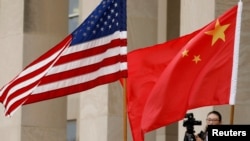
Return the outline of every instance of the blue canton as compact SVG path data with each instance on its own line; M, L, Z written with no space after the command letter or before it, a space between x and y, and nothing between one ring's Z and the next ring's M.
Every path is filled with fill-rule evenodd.
M126 0L103 0L98 6L87 18L76 30L72 32L72 36L73 36L72 42L70 46L88 41L106 36L111 34L117 31L126 31Z

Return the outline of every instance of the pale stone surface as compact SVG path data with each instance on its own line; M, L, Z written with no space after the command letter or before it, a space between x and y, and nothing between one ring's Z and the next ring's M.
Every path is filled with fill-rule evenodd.
M79 116L79 107L80 103L79 105L80 100L80 96L79 94L75 94L73 95L67 96L67 120L74 120L78 118Z
M25 23L30 22L30 26L24 26L24 19L28 19L25 14L24 1L20 0L14 1L0 0L0 19L0 37L2 50L0 54L2 58L0 62L1 70L1 74L5 74L1 78L1 85L7 83L17 75L27 64L52 47L66 35L67 31L67 17L64 16L64 21L55 13L44 13L44 11L38 11L42 15L50 15L48 16L43 16L39 17L36 12L32 13L30 10L29 16L33 14L34 17L38 16L42 22L38 22L34 19ZM7 118L2 116L0 118L0 132L1 140L13 141L24 140L26 141L33 140L39 141L40 140L61 141L66 140L66 99L64 98L46 103L33 104L28 106L25 106L17 110L11 118ZM46 12L50 12L50 8L54 9L53 4L48 6L41 4L31 6L32 8L37 9L41 8L45 10L43 6L47 8ZM57 21L54 23L48 23L51 20ZM3 115L3 109L1 106L1 115ZM28 32L24 37L24 30ZM31 25L36 21L35 27ZM59 27L57 22L61 23ZM61 8L66 8L61 5ZM42 30L36 30L36 28L40 29ZM65 14L67 16L67 10ZM44 23L47 23L46 27ZM39 28L43 26L43 29ZM52 34L53 31L56 34ZM44 40L40 42L42 38ZM45 3L49 4L48 1Z
M64 128L56 128L50 127L32 126L27 127L23 126L22 129L22 140L25 141L47 141L45 140L54 141L66 141L66 132Z
M23 0L16 0L12 1L4 0L0 0L0 45L1 49L0 54L1 57L0 62L0 87L1 87L10 81L22 68L22 55L23 33L23 12L22 14L23 8ZM21 109L18 110L13 117L4 117L4 109L2 104L0 104L0 140L11 141L21 141ZM15 19L12 17L16 17Z
M92 141L107 140L108 126L108 106L107 108L108 102L107 89L107 85L102 85L90 90L81 93L80 98L80 108L79 129L79 140L90 140Z
M181 13L180 34L183 35L190 33L206 25L213 20L214 20L214 12L215 14L214 7L214 0L198 0L200 1L194 0L181 0Z
M25 66L56 45L68 34L67 26L68 18L67 19L68 12L64 10L67 9L68 3L57 0L51 1L25 1L24 28L24 53L23 62L24 66ZM66 141L66 117L67 119L66 110L67 110L66 106L66 97L60 98L44 101L23 106L22 115L22 137L21 135L23 141L30 141L34 140L39 141L47 140L54 141ZM57 6L57 8L54 7Z
M0 118L0 139L4 141L4 140L9 141L21 141L21 109L15 113L15 116L11 117L4 117L3 115L4 111L1 103L0 112L1 112L0 115L1 115Z
M107 140L107 129L108 127L107 122L103 122L108 120L106 116L99 116L97 117L93 117L95 118L81 120L79 125L80 129L80 136L79 140L89 140L94 141Z

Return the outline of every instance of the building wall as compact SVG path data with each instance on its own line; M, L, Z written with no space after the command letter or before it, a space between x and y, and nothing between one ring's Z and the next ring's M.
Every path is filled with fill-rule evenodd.
M1 56L0 63L0 81L1 87L11 79L21 70L22 66L22 61L23 53L22 55L23 49L22 51L23 39L23 6L24 0L15 0L11 1L7 0L0 0L0 49L1 47L0 56ZM21 141L21 113L20 109L16 112L14 117L9 118L4 116L4 109L1 103L0 110L0 139L8 141Z
M68 5L68 1L55 0L51 1L49 0L43 1L35 0L24 0L24 21L23 25L24 29L23 31L24 35L23 40L23 67L26 66L41 55L53 47L67 36L68 32L68 11L67 13ZM54 141L62 141L66 140L66 97L64 97L55 99L36 103L23 106L22 111L22 120L21 141L30 141L34 140L39 141L47 140Z
M1 56L0 62L1 70L1 85L4 85L20 72L26 65L51 48L64 38L67 34L67 23L68 19L67 6L68 6L66 2L62 3L60 0L50 1L14 0L16 1L0 0L0 24ZM0 121L0 136L1 140L16 141L34 141L32 140L41 141L47 140L54 141L61 141L66 140L66 98L59 98L59 99L27 105L17 110L13 117L9 118L3 116L3 106L0 107L1 114Z

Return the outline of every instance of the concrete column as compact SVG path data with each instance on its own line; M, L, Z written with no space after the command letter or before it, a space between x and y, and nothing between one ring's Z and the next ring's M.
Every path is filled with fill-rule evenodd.
M21 71L22 67L23 48L23 9L24 9L23 5L24 1L22 0L15 0L11 1L7 0L0 0L0 45L1 49L0 54L0 87L1 87L13 79L14 76ZM10 141L21 141L21 108L10 118L4 116L4 109L2 104L0 104L0 136L1 140Z
M79 98L79 117L77 122L79 126L77 136L77 140L82 141L88 140L95 141L108 141L108 137L107 139L108 133L108 89L107 85L104 85L97 87L80 93ZM86 0L83 0L79 2L80 8L80 21L78 22L82 23L86 18L94 9L98 4L99 4L100 0L94 0L90 1Z
M51 0L42 1L38 0L25 0L24 7L24 24L21 26L24 26L23 61L24 66L25 66L53 47L66 37L68 33L68 1L55 0L51 1ZM46 140L51 141L66 141L66 97L59 98L26 105L24 106L22 112L22 128L21 137L22 141L42 141ZM14 20L17 17L13 17Z

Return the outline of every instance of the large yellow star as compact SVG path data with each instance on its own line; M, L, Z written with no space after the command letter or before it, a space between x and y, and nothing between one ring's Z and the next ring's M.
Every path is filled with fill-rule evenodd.
M225 33L224 33L226 30L230 25L231 24L223 25L221 27L219 20L217 19L215 27L213 30L205 32L205 34L213 36L212 41L212 47L218 39L222 39L225 43Z

